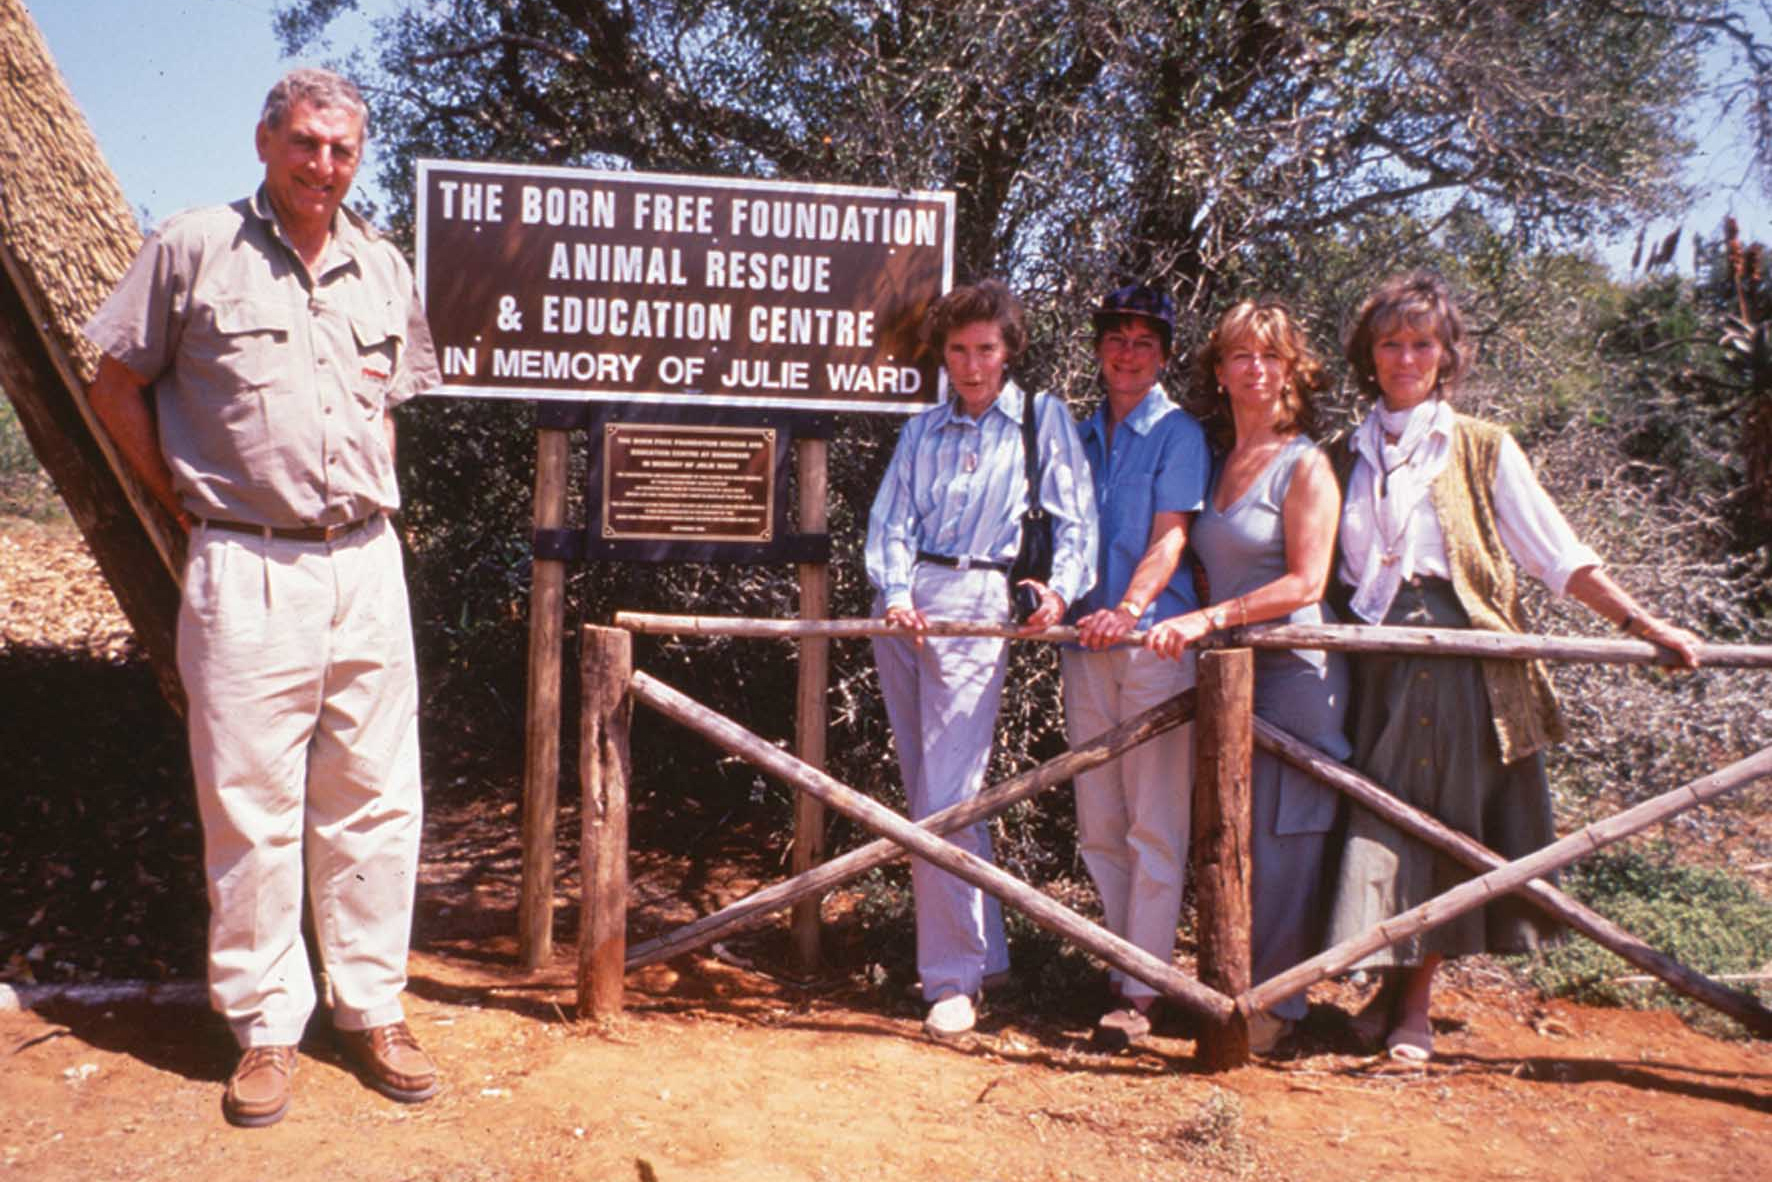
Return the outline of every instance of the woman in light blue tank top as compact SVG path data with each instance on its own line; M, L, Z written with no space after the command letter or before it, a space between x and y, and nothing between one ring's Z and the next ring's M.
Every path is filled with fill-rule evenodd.
M1328 461L1306 433L1315 424L1311 397L1323 386L1323 370L1289 311L1275 302L1242 302L1224 315L1194 363L1200 390L1209 391L1207 424L1226 446L1206 505L1190 529L1189 544L1206 569L1210 606L1164 622L1152 630L1147 645L1175 658L1190 644L1218 629L1256 622L1316 623L1334 619L1321 602L1329 575L1341 498ZM1325 862L1338 804L1336 793L1259 749L1252 766L1252 979L1258 984L1321 950ZM1319 651L1258 650L1255 656L1255 710L1259 716L1340 760L1350 754L1342 725L1347 703L1347 670L1341 656ZM1307 1010L1301 994L1250 1020L1251 1048L1270 1051Z

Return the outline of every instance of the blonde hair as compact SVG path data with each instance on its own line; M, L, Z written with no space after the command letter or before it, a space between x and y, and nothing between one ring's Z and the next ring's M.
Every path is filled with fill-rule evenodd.
M1282 433L1314 434L1319 427L1315 396L1326 387L1326 371L1289 308L1277 299L1244 300L1225 312L1193 359L1195 412L1219 446L1229 446L1233 433L1228 401L1219 385L1216 370L1227 354L1244 340L1253 340L1278 353L1288 368L1275 427Z

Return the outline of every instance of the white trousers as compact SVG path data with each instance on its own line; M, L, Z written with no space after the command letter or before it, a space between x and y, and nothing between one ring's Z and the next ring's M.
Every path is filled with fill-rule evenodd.
M188 697L191 754L204 835L210 905L209 983L212 1006L224 1016L242 1046L298 1043L315 1003L315 989L301 930L304 860L319 944L334 996L333 1023L354 1030L401 1020L421 824L416 682L407 597L397 536L383 518L330 545L259 537L198 527L192 534L177 635L178 667Z
M975 797L984 785L1007 661L1007 641L993 638L927 638L921 647L897 637L875 637L873 645L882 690L903 777L911 821ZM977 996L984 976L1008 970L1009 962L1000 905L993 896L914 857L912 863L919 970L924 998L932 1001L952 991ZM985 570L960 571L923 563L915 569L912 595L916 607L928 617L1004 624L1010 619L1005 575ZM990 861L991 851L988 823L979 823L946 835L957 846Z
M1100 894L1107 928L1167 964L1173 957L1188 860L1194 752L1192 723L1153 738L1112 761L1075 778L1079 849ZM1194 685L1194 654L1188 651L1180 661L1165 659L1143 648L1121 647L1098 652L1066 647L1061 653L1067 736L1073 748ZM1128 999L1155 996L1151 987L1112 968L1109 982Z

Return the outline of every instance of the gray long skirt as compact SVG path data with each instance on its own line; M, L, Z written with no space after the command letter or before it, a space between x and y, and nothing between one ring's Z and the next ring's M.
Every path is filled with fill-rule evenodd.
M1349 723L1354 752L1351 764L1395 795L1513 861L1555 840L1548 784L1541 754L1503 764L1480 667L1476 661L1458 658L1355 654ZM1328 944L1349 939L1470 879L1473 872L1396 830L1356 804L1349 809L1348 831L1330 914ZM1530 952L1557 929L1527 904L1512 898L1476 910L1371 955L1360 967L1413 966L1432 953L1452 957L1480 952ZM1402 587L1385 621L1387 625L1469 628L1470 622L1448 582L1429 580Z

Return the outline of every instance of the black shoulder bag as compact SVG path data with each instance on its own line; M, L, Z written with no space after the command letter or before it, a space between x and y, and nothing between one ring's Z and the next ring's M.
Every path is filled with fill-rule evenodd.
M1024 391L1024 411L1021 425L1027 495L1027 507L1022 517L1020 549L1009 571L1009 590L1014 618L1023 623L1040 607L1040 594L1035 588L1021 586L1023 580L1032 579L1046 585L1051 579L1054 551L1052 519L1041 503L1041 481L1035 405L1033 392Z

